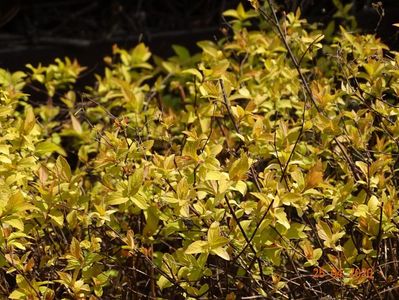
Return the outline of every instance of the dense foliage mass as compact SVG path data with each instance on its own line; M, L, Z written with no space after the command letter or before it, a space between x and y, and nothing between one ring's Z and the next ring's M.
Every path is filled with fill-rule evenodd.
M65 59L48 66L28 66L29 71L11 73L0 69L0 292L12 299L92 299L185 298L234 299L247 296L318 299L323 296L377 299L393 292L397 285L398 215L398 140L399 54L391 51L372 35L355 35L342 28L334 37L301 19L299 13L286 15L279 24L274 23L272 10L245 11L241 5L224 13L231 21L230 31L219 42L203 41L197 43L203 53L192 56L184 47L174 46L175 56L165 60L153 56L143 43L130 50L113 47L113 56L104 58L107 65L103 76L96 76L96 83L81 93L74 89L74 84L84 70L76 61ZM25 93L27 87L43 91L48 99L44 104ZM366 277L361 271L372 270Z

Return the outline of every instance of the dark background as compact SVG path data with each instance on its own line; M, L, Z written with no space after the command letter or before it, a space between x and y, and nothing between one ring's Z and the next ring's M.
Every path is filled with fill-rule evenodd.
M41 62L45 64L52 62L54 58L67 56L78 59L81 64L89 67L94 71L102 65L102 57L111 53L111 46L115 43L122 47L130 48L142 40L149 45L153 53L165 57L172 54L171 44L181 44L193 51L197 51L195 42L204 39L214 39L221 36L220 28L224 26L224 21L221 16L223 11L229 8L235 8L240 1L236 0L41 0L0 0L0 67L12 70L23 69L26 63L37 64ZM375 8L378 1L364 0L356 1L340 1L345 4L353 3L351 13L355 15L359 25L364 32L375 33L379 36L393 49L398 49L398 36L399 28L392 27L392 23L399 23L399 0L380 1L384 10L384 15L379 24L380 16ZM301 7L304 16L310 20L327 24L337 11L331 0L276 0L281 10L289 11Z

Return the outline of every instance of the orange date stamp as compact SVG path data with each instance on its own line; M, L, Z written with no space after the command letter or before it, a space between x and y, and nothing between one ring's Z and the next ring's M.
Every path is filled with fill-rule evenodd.
M312 277L315 278L322 278L327 276L331 277L335 279L340 279L346 277L348 277L358 279L370 279L370 280L374 278L374 269L372 268L351 268L349 274L350 275L346 275L343 269L338 269L334 268L330 271L327 270L319 267L313 269Z

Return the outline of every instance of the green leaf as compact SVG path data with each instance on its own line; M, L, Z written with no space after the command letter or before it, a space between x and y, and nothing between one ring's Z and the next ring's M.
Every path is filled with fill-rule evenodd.
M163 61L162 63L162 67L170 74L174 74L179 72L180 70L179 65L176 64L172 62Z
M242 20L245 20L246 18L246 13L244 8L242 4L243 3L239 3L237 9L237 13L238 17Z
M235 190L239 192L244 196L246 195L247 191L248 190L247 185L245 181L239 181L237 182L232 186L231 187L232 190Z
M193 141L187 141L183 149L182 154L183 156L187 156L191 157L194 161L198 161L198 157L197 152L198 143Z
M119 205L125 203L129 201L129 197L124 197L118 194L112 194L107 200L107 204L110 205Z
M213 42L209 41L199 41L201 42L197 42L198 47L200 47L203 51L209 55L214 58L218 58L219 54L217 47Z
M176 188L176 191L178 199L180 199L185 200L188 196L189 190L189 186L186 178L185 177L181 179Z
M246 173L248 172L250 165L249 166L249 161L247 155L243 153L240 158L235 161L234 162L230 168L229 172L229 176L231 180L238 180L245 179L246 177Z
M165 277L161 275L158 280L157 283L157 284L161 291L166 288L173 286L173 284Z
M3 155L0 155L0 162L6 164L12 164L12 160L7 156Z
M70 182L72 176L71 169L68 163L64 157L60 156L57 159L56 164L56 168L57 174L59 177L61 179L67 182Z
M132 67L140 67L148 69L152 69L152 66L149 64L144 62L148 61L151 56L151 52L149 51L148 47L146 47L144 43L139 43L131 52L131 57Z
M10 299L26 299L27 297L27 295L23 292L19 290L15 290L7 297Z
M290 223L290 227L286 233L285 236L289 239L305 239L307 236L304 230L306 226L306 225L293 222L295 223Z
M185 251L185 254L193 254L204 253L208 251L208 242L204 241L196 241L189 245Z
M82 261L83 261L83 256L79 241L74 237L73 236L70 246L70 251L71 255L75 257L77 260Z
M48 140L37 144L35 148L37 148L35 150L36 154L40 156L45 155L50 155L54 152L56 152L60 154L60 155L67 156L66 152L59 146Z
M21 231L25 230L24 229L24 224L23 220L15 218L13 218L9 219L3 220L3 222Z
M290 223L287 218L287 216L284 210L284 208L276 208L274 214L277 219L277 223L281 224L282 225L287 229L290 229Z
M17 191L16 193L12 194L9 198L5 207L4 208L2 216L3 215L4 215L16 213L21 213L27 210L32 209L30 210L37 209L32 205L30 204L26 201L24 196L21 191Z
M190 74L196 76L200 83L203 79L203 75L201 73L198 69L190 68L188 69L187 69L181 72L184 74Z
M59 282L60 282L68 287L72 285L73 280L71 275L65 272L56 271L60 279Z
M179 45L172 45L172 47L174 51L178 56L179 58L183 60L187 60L191 58L190 53L187 48L184 47Z
M208 170L206 173L205 180L212 180L219 181L228 180L228 178L227 173L212 170Z
M212 250L215 249L225 246L229 241L229 239L225 237L221 236L220 230L220 226L218 222L213 222L209 228L207 236L209 248Z
M314 249L313 254L313 259L317 261L322 256L323 252L321 248L316 248L318 249Z
M143 210L146 210L149 206L148 202L147 204L147 199L144 194L139 193L134 196L130 198L133 203L139 208Z
M332 234L331 230L329 226L326 222L319 220L318 224L316 226L318 230L318 234L319 236L322 240L327 241L331 240L332 236Z
M67 223L68 221L69 226L71 229L75 228L78 224L77 211L75 210L71 210L66 217Z
M63 227L64 223L64 216L62 212L58 210L52 210L48 216L58 225L58 226Z
M26 115L23 126L23 134L28 135L34 127L36 123L35 114L34 116L33 108L29 106L27 108Z
M144 169L142 168L138 168L140 169L136 169L134 173L129 177L128 184L128 195L130 196L134 196L139 190L143 182L144 178Z
M158 229L159 219L159 210L155 207L148 207L150 208L145 211L146 223L146 224L144 228L143 233L145 236L149 237L154 235Z
M72 127L78 134L82 134L83 132L82 128L80 123L73 114L70 115L71 119Z
M230 257L228 253L224 248L220 247L216 248L211 249L211 253L215 254L224 259L225 260L229 261L230 259Z

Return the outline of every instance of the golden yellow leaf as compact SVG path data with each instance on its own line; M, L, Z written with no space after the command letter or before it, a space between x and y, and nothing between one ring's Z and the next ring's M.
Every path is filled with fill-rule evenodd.
M316 164L309 170L309 172L306 177L306 189L312 188L317 186L321 183L323 182L323 168L322 163L319 159Z

